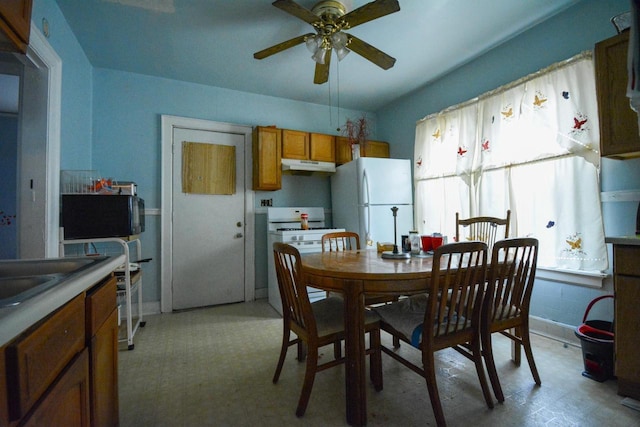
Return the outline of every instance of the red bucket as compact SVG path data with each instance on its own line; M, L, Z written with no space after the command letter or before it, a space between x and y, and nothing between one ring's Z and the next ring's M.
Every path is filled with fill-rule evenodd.
M601 382L614 377L614 339L613 322L598 320L587 320L588 314L595 303L603 299L614 298L614 295L603 295L591 301L586 310L583 319L583 323L575 329L575 335L580 339L583 354L584 366L583 376Z

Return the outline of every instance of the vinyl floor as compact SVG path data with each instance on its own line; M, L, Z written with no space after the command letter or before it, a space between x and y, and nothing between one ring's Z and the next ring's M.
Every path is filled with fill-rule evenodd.
M134 350L128 351L124 345L119 352L120 425L124 427L169 426L346 426L343 365L317 374L306 414L301 419L294 416L304 373L304 365L295 359L295 347L290 348L279 383L273 385L272 378L278 357L282 332L282 320L264 299L253 302L235 304L146 317L146 326L136 333ZM640 426L640 412L622 404L623 397L618 395L615 378L601 383L582 376L583 360L580 348L533 334L534 354L543 385L535 386L525 357L520 368L510 361L511 349L509 339L494 335L494 353L506 400L489 410L484 403L473 364L452 349L437 353L438 385L445 415L449 426ZM424 379L383 354L384 389L377 393L370 383L367 393L368 426L429 426L435 423ZM419 361L419 352L404 344L400 352ZM330 358L333 354L332 346L321 349L321 357ZM391 345L391 339L383 332L383 344Z

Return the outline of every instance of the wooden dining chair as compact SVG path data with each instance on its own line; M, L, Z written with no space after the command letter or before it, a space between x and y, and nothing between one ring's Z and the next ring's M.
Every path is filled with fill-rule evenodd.
M504 396L500 384L492 354L491 339L492 333L500 333L514 341L514 363L519 366L521 359L521 347L523 347L536 385L541 385L541 380L534 361L529 332L529 309L536 271L538 248L538 240L534 238L513 238L499 241L495 243L489 270L488 280L495 290L491 303L491 308L488 312L489 319L488 326L491 333L483 335L489 342L482 342L487 357L485 361L494 392L498 401L504 401Z
M273 246L275 265L283 309L283 339L279 358L272 382L277 384L289 346L297 345L298 361L306 360L305 376L296 411L296 415L300 417L304 415L310 396L316 373L343 363L346 359L341 357L319 364L318 348L344 340L344 306L342 298L332 297L310 303L307 291L305 276L299 251L294 247L285 243L275 242ZM370 356L370 377L377 392L383 389L382 374L379 318L375 313L369 311L365 313L365 332L369 333L370 348L366 351ZM297 338L291 339L291 331Z
M481 333L489 333L482 326L482 321L486 321L486 316L482 316L484 298L489 286L486 280L487 260L487 246L484 242L474 241L453 243L441 246L434 251L432 272L427 294L415 295L397 302L375 308L381 319L381 329L420 350L422 357L422 367L418 366L392 349L382 346L383 352L425 378L434 414L438 425L443 427L446 423L437 386L435 368L435 352L447 348L453 348L474 362L484 398L488 407L493 409L493 402L489 386L485 375L481 346L482 340ZM468 343L469 351L460 347Z
M358 233L347 231L342 232L337 232L327 233L322 236L322 251L330 251L356 250L360 249L360 241ZM385 303L393 301L397 301L398 297L367 295L365 298L365 305L367 306L375 304Z
M485 216L473 217L465 219L461 219L458 212L456 212L456 233L455 242L478 240L484 242L488 245L489 254L491 254L496 239L509 238L510 218L511 210L507 210L505 218L501 218ZM499 232L499 228L504 228L504 234Z
M322 236L322 250L331 252L334 251L353 250L360 249L360 241L358 233L347 231L342 232L337 232L327 233Z

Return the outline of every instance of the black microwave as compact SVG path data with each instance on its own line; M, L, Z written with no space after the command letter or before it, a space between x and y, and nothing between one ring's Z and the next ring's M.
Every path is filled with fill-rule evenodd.
M131 195L66 194L63 194L61 202L61 225L64 230L64 239L82 239L116 237L125 237L139 234L145 230L144 207L144 199Z

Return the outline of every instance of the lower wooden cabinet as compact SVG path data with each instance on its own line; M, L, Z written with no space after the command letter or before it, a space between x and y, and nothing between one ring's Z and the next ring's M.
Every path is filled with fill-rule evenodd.
M118 392L118 325L116 293L117 281L116 277L111 277L87 293L87 317L87 343L90 359L90 390L91 425L96 427L101 426L114 426L118 424L119 417Z
M31 413L29 413L21 424L28 427L51 426L90 426L89 389L89 369L88 352L86 348L74 359L51 387Z
M23 334L7 348L7 371L10 419L22 419L70 362L85 346L85 333L84 324L85 314L84 295L79 295L35 327Z
M118 324L116 304L116 277L110 275L33 326L2 348L0 354L0 426L24 425L29 426L115 426L119 425L118 384Z
M640 313L637 307L637 303L640 299L640 265L638 261L640 257L640 246L614 244L613 248L614 258L615 315L615 374L618 380L618 394L640 400L640 359L638 355L638 343L640 343Z

